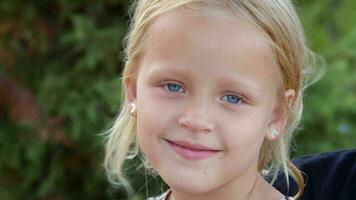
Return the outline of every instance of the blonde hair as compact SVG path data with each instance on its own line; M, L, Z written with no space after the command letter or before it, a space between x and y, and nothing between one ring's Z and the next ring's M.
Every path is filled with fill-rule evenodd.
M304 183L303 178L299 170L290 162L289 153L292 133L297 127L301 118L303 107L302 94L305 88L320 78L322 73L317 66L323 66L316 63L323 60L316 55L307 47L303 29L298 17L290 0L185 0L137 0L132 4L131 11L133 14L132 19L126 39L125 58L125 64L122 76L124 80L128 78L132 78L136 81L136 74L140 55L143 50L143 43L148 34L148 28L154 19L163 14L173 9L180 7L188 8L192 11L207 8L203 13L213 14L214 11L230 11L230 13L237 13L242 16L245 22L253 27L259 32L265 35L266 40L271 47L279 64L283 79L283 86L282 90L289 89L294 89L296 93L296 97L292 105L287 107L288 112L286 128L282 138L275 142L271 142L265 139L260 150L260 156L258 164L258 170L268 169L273 176L271 183L273 183L282 168L289 186L289 174L298 183L299 191L295 196L298 200L303 192L304 188ZM135 118L131 117L128 111L128 104L127 100L123 98L121 108L119 115L109 129L105 132L106 136L106 152L104 165L107 171L108 178L111 183L115 185L120 183L129 190L130 185L123 176L122 169L123 164L126 159L135 157L139 152L139 147L136 141L136 123ZM122 97L126 88L122 87ZM283 102L284 107L288 106L284 100Z

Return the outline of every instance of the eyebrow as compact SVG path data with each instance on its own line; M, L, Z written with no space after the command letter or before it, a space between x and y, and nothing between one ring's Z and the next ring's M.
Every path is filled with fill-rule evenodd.
M225 88L229 87L235 89L235 88L243 92L243 94L247 95L247 97L252 98L254 98L252 99L259 97L263 91L255 84L244 83L248 81L249 80L244 81L236 80L236 78L231 77L227 76L223 76L225 77L220 77L218 80L219 86Z
M235 78L227 76L223 76L225 77L220 77L218 80L219 83L224 86L235 85L242 88L247 88L248 90L257 91L261 91L261 90L257 85L253 84L246 83L244 82L248 82L250 78L246 79L248 80L242 81L238 80ZM240 79L242 79L241 77ZM251 81L252 83L252 80Z
M148 76L151 76L155 74L159 74L161 73L168 74L172 74L177 75L188 81L190 79L186 78L190 76L190 72L182 69L178 69L166 67L162 67L152 66L148 73Z

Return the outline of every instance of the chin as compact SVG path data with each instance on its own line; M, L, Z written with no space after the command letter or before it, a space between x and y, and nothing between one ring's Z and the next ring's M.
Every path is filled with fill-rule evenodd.
M180 178L179 176L173 176L175 177L170 177L170 180L167 180L166 182L170 187L171 188L180 192L188 194L202 194L207 193L215 189L213 181L209 181L202 179L196 181L189 179Z

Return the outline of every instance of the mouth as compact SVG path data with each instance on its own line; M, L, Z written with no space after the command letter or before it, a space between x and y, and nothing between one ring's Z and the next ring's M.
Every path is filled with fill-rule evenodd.
M173 141L165 139L164 139L175 152L179 155L185 159L190 160L201 160L212 156L216 154L222 150L218 150L211 148L207 147L203 145L197 144L193 144L186 141Z

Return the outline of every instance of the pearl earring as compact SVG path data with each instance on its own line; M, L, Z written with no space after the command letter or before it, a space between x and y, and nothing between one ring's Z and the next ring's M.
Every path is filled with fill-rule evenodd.
M279 134L279 132L275 129L273 129L271 133L272 138L276 138Z
M267 176L269 174L269 170L265 169L264 168L261 172L261 173L263 176Z
M132 116L136 110L136 104L134 103L130 103L130 107L131 107L130 111L129 111Z

